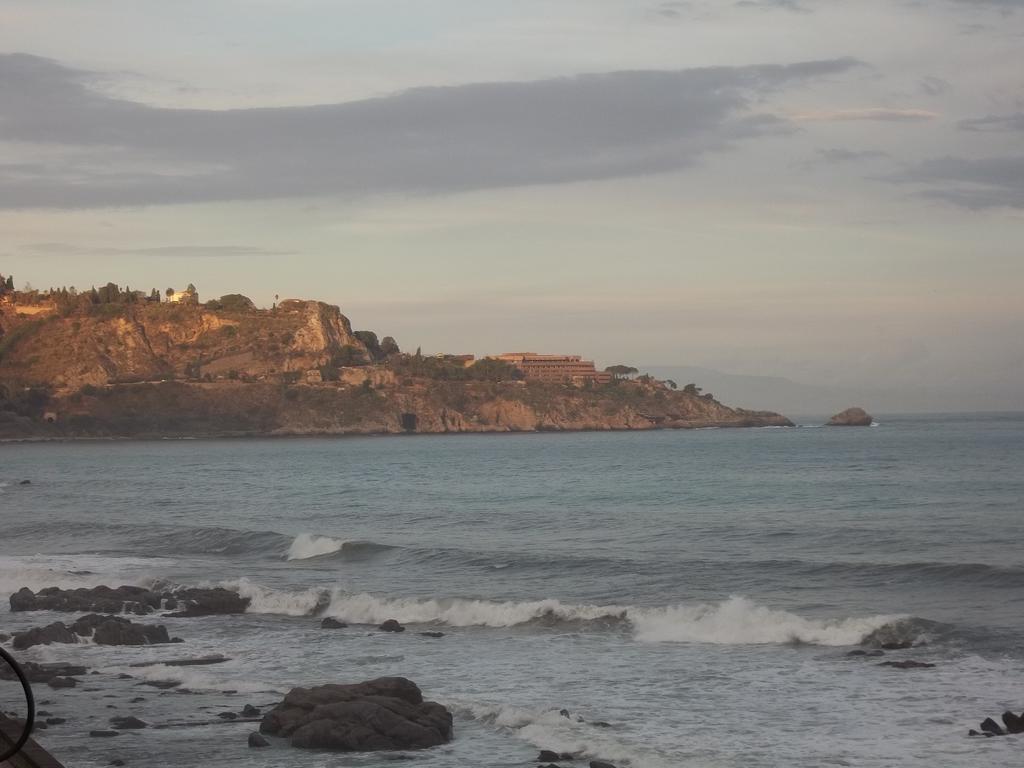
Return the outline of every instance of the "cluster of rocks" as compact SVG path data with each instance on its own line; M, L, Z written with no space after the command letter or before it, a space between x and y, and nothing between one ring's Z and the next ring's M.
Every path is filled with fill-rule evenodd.
M379 631L394 633L402 633L406 631L406 627L401 624L395 619L388 619L378 626ZM327 617L322 620L320 626L323 629L340 629L347 628L348 624L331 617ZM439 638L444 637L444 633L437 631L424 631L416 634L421 636L433 638Z
M309 688L295 687L287 694L282 702L264 716L260 728L261 734L286 738L293 747L342 751L367 751L423 749L450 742L453 734L453 717L442 704L424 700L420 689L415 683L403 677L383 677L356 684L331 684Z
M87 668L83 666L57 663L48 664L31 662L23 662L21 666L29 682L33 684L45 684L54 689L75 687L80 681L75 678L87 674ZM16 680L15 672L7 664L0 664L0 680Z
M826 426L870 426L873 422L873 417L860 407L851 407L832 416Z
M925 644L919 641L920 630L911 622L907 620L898 620L882 625L863 637L860 642L860 646L883 650L902 650Z
M1004 727L1000 726L996 721L991 718L987 718L979 724L980 732L972 728L969 732L969 736L982 736L989 737L1024 733L1024 711L1019 716L1011 711L1005 711L1001 717Z
M39 627L14 634L12 644L15 649L22 650L37 645L48 645L52 643L77 643L82 638L90 637L98 645L145 645L177 642L181 642L180 638L170 638L165 626L137 624L125 618L111 615L89 614L79 618L69 626L59 621L43 627Z
M160 610L176 611L167 615L171 617L190 617L244 613L252 600L236 592L222 588L183 588L174 590L156 591L141 587L123 585L116 588L104 586L63 590L56 587L45 588L35 593L26 586L10 597L11 612L48 610L64 612L148 614Z
M558 763L576 760L578 756L571 753L559 753L549 750L541 750L536 760L538 763L547 763L541 768L559 768ZM608 762L597 760L593 760L589 762L589 768L617 768L614 764Z

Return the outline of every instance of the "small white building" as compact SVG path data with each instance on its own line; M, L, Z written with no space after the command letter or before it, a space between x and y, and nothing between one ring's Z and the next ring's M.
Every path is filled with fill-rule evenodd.
M194 287L191 285L183 291L175 291L167 296L168 303L178 303L195 304L199 303L199 299L198 294Z

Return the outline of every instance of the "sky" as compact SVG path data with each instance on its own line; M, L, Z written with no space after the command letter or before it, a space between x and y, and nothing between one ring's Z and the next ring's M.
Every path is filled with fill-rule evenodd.
M316 298L340 305L356 327L394 336L404 348L480 354L517 350L582 354L601 365L691 366L744 375L779 377L866 397L940 389L949 408L1024 408L1024 0L447 0L0 0L0 271L37 287L117 283L135 288L198 286L202 299L239 291L268 306L276 296Z

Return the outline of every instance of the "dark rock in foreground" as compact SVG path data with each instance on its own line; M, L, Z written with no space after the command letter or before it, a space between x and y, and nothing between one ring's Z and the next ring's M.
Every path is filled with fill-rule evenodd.
M1007 711L1002 714L1001 718L1005 726L1005 730L996 721L991 718L987 718L980 723L981 732L971 729L968 736L984 736L989 737L1024 733L1024 713L1018 715L1011 711Z
M78 682L73 676L85 675L87 671L86 667L66 664L41 664L33 662L22 662L22 667L30 683L42 683L49 684L56 680L62 681L51 687L74 687ZM12 680L16 679L13 671L5 664L0 664L0 680ZM71 681L68 685L65 681Z
M879 666L892 667L902 669L929 668L934 668L936 665L932 663L921 662L913 660L905 660L901 661L888 661L880 663Z
M878 649L891 650L907 649L913 647L920 634L920 629L913 621L903 619L890 622L881 626L864 636L860 642L862 646Z
M132 716L118 716L110 719L110 724L113 728L121 730L144 729L148 727L147 723L139 719Z
M52 643L77 643L82 638L91 637L97 645L145 645L171 642L164 626L136 624L127 619L116 616L90 614L77 619L70 627L59 621L42 628L35 628L14 635L13 648L21 650L40 644L48 645Z
M329 617L322 620L320 627L323 629L333 629L346 628L347 624L336 619Z
M412 681L399 677L385 677L361 683L345 685L334 684L308 688L293 688L282 702L264 717L260 727L261 733L289 738L292 746L300 748L357 751L421 749L440 745L451 741L453 730L452 714L440 704L423 700L421 691Z
M171 667L200 666L217 664L231 661L230 657L226 657L222 655L216 654L214 655L201 657L166 660L159 660L133 663L128 666L137 668L160 665Z
M387 632L392 632L399 633L405 631L405 627L400 624L396 619L388 619L379 626L379 630Z
M34 593L26 587L21 589L10 597L11 612L42 610L112 614L129 613L144 615L158 610L163 606L180 609L169 616L186 617L244 613L252 600L233 591L221 588L200 589L192 588L158 592L141 587L123 585L115 588L104 586L63 590L56 587L49 587Z
M845 410L832 416L826 426L871 426L873 419L870 414L858 407L853 407Z
M1010 711L1006 711L1002 715L1003 722L1008 733L1013 734L1024 733L1024 714L1019 716Z
M248 746L252 748L261 748L270 746L269 742L260 734L256 732L249 733L248 742Z
M545 750L541 750L536 760L537 762L552 763L571 761L575 760L576 756L571 753L557 753L551 750Z

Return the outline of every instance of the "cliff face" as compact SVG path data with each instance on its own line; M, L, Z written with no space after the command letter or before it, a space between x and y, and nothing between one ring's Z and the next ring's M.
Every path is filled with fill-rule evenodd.
M276 310L214 310L194 305L142 304L106 307L65 317L54 312L25 316L0 311L0 438L443 433L638 429L791 425L782 415L729 408L708 396L670 390L652 381L621 382L587 388L509 380L447 379L436 367L407 364L412 358L396 356L389 362L371 363L373 355L338 308L318 302L285 301Z
M288 372L301 372L327 364L343 351L350 362L369 362L370 356L364 344L354 336L349 320L335 307L320 302L288 301L275 310L235 312L209 310L201 306L178 304L143 304L110 307L112 312L61 317L53 313L24 317L10 308L0 314L0 379L22 386L49 386L61 393L75 392L88 384L94 386L170 378L240 376L256 378Z
M228 381L213 383L168 382L116 385L54 398L44 407L58 418L54 424L0 414L0 438L37 437L113 437L309 435L617 430L712 427L791 426L790 422L778 414L732 409L714 401L678 392L643 391L632 385L620 385L629 392L572 389L555 385L524 385L516 383L436 382L378 388L304 384L284 386L278 383Z

